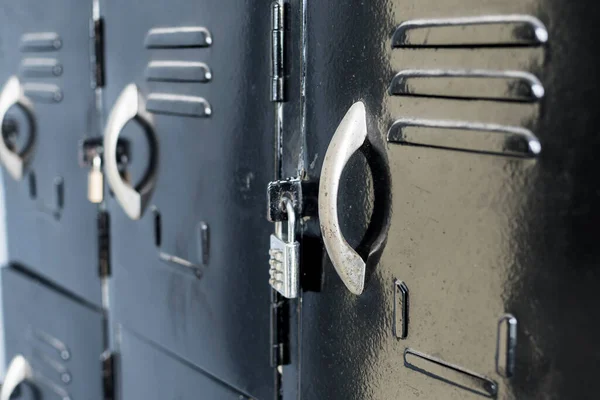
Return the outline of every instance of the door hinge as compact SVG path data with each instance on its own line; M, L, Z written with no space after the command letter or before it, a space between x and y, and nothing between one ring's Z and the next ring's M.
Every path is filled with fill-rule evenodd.
M108 350L103 353L101 357L102 369L102 376L103 398L105 400L115 400L115 356L113 352Z
M290 364L289 343L289 327L290 325L289 300L283 297L277 292L273 290L272 292L271 305L271 328L270 332L271 354L271 366L275 368Z
M104 20L101 18L91 20L91 26L90 33L92 44L91 67L92 65L92 80L91 85L93 89L104 87L105 81L104 54Z
M284 2L274 1L271 6L271 33L272 37L271 42L271 101L276 102L284 102L286 97L286 50L285 46L286 34L286 6Z
M97 220L98 242L98 259L99 277L104 278L109 277L111 273L109 253L110 255L110 242L109 238L110 222L110 216L108 212L104 210L98 212Z

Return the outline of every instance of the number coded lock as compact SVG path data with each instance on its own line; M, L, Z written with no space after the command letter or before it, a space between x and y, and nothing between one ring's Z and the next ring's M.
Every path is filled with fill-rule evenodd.
M296 218L293 203L289 198L283 197L281 203L285 207L287 215L287 233L284 238L281 221L276 223L277 228L276 233L270 236L270 248L269 252L270 258L270 278L269 282L272 287L282 295L287 298L295 298L298 296L299 278L299 268L300 244L296 240L295 224Z
M88 173L88 200L92 203L100 203L103 201L104 191L104 178L102 170L102 160L100 155L95 155L93 158L91 167Z

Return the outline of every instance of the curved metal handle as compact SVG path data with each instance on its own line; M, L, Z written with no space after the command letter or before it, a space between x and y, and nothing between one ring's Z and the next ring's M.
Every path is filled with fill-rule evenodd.
M16 388L22 383L33 378L33 371L28 361L20 353L13 358L7 370L5 378L0 394L0 400L9 400Z
M16 180L22 180L25 169L31 157L32 153L35 134L35 122L33 118L33 104L25 97L23 88L19 80L16 76L11 76L5 84L0 95L0 128L8 111L12 106L19 106L26 112L31 124L31 135L29 140L23 151L20 154L13 151L7 146L4 139L0 136L0 160L12 177Z
M339 225L337 204L339 183L343 171L349 159L363 144L367 137L366 112L364 103L358 102L351 106L338 127L331 141L326 153L321 172L318 203L320 225L326 249L337 272L348 289L357 296L363 292L366 272L366 264L361 257L347 242L343 236Z
M136 84L129 84L121 93L110 113L104 135L104 147L105 169L107 180L114 193L116 198L127 215L134 220L140 219L149 201L156 178L156 169L152 164L156 163L157 153L156 139L152 127L152 117L146 110L144 100ZM119 171L117 159L117 147L119 135L126 124L132 120L136 120L142 125L150 142L152 155L151 164L144 178L135 188L123 180Z

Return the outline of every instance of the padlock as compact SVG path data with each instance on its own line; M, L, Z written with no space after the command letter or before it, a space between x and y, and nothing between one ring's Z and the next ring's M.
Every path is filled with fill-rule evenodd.
M270 248L269 252L270 258L270 278L269 282L271 286L286 298L295 298L298 296L299 276L299 256L300 245L295 239L295 223L296 217L292 201L284 196L282 203L286 209L288 222L287 225L287 237L283 237L281 222L276 222L276 234L270 235Z
M88 200L92 203L100 203L103 201L104 187L104 180L103 173L101 169L101 165L102 161L100 155L95 155L93 158L91 168L88 174Z

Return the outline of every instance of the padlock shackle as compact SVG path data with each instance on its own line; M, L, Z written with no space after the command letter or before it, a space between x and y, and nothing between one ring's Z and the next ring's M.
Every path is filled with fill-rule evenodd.
M288 228L287 239L288 242L293 242L295 239L295 231L296 217L293 202L289 197L283 196L281 200L282 206L285 206L287 217L287 224Z

